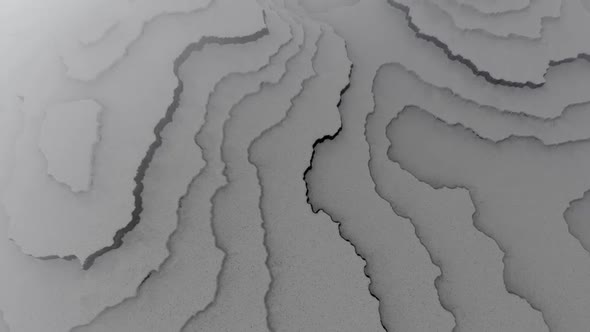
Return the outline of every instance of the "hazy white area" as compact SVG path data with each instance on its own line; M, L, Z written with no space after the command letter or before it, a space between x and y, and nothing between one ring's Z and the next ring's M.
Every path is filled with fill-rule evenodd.
M90 256L113 243L113 234L131 221L135 202L133 191L136 187L135 176L150 146L155 140L154 129L164 116L172 101L174 90L178 83L173 71L175 60L189 44L198 42L202 37L216 34L222 37L241 35L248 31L253 33L262 28L262 13L254 0L241 2L239 7L230 0L220 0L210 10L195 13L193 17L183 15L184 22L170 15L154 22L152 40L161 40L162 44L143 37L136 43L132 53L122 59L122 63L102 79L91 84L59 85L59 79L52 83L56 91L54 96L40 97L40 93L47 94L43 86L25 97L25 124L16 144L15 165L4 201L10 221L10 236L26 254L38 257L56 256L63 257L73 255L83 262ZM78 195L47 176L45 163L38 147L38 135L43 122L44 104L52 104L54 99L73 94L75 90L84 95L91 95L106 109L102 116L100 144L95 147L93 190L83 195ZM234 20L236 24L226 25L223 20ZM55 67L61 65L57 62L50 65ZM28 208L32 204L36 209Z
M100 115L102 107L93 100L81 100L55 105L46 111L39 135L39 147L47 160L47 173L58 181L69 186L73 192L89 191L91 185L92 177L94 146L99 141Z
M192 179L186 177L181 188L187 192L181 195L163 191L176 200L170 200L176 207L172 211L181 207L177 214L177 229L172 238L182 237L184 241L170 242L170 256L142 287L142 296L122 302L115 310L104 311L92 324L75 329L75 331L162 331L168 329L178 330L197 311L205 307L213 298L217 274L223 255L214 245L209 221L210 203L208 199L215 187L212 177L201 160L200 149L213 149L215 141L195 145L195 133L203 126L211 93L221 78L240 73L259 70L282 43L289 39L289 28L274 14L267 17L268 26L273 28L273 32L256 42L223 45L207 44L201 52L194 52L181 67L179 76L183 83L183 92L180 97L180 105L174 115L174 121L166 127L165 134L177 133L178 139L167 138L171 146L161 150L168 152L167 160L174 164L162 165L162 170L167 169L177 172L186 166ZM165 291L165 285L172 282L177 286L172 290ZM154 220L175 220L170 217L161 217ZM244 54L248 54L247 61L236 61L244 58ZM201 280L196 286L192 278ZM162 204L155 203L154 207L161 208ZM153 179L162 182L164 177ZM203 159L207 160L203 151ZM162 191L154 188L154 192Z
M0 46L4 51L0 71L0 317L0 332L159 332L163 331L342 332L371 331L438 332L579 332L590 326L590 176L590 3L586 0L89 0L4 0L0 6Z

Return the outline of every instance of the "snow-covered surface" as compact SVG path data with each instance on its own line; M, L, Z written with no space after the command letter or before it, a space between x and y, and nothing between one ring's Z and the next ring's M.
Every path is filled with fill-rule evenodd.
M578 332L590 327L590 179L587 175L590 160L590 3L586 0L124 0L4 0L0 16L0 168L0 332L301 331Z
M541 38L542 26L543 20L547 18L558 18L560 14L561 0L534 0L526 10L519 10L502 14L488 15L472 10L467 7L459 5L453 0L429 0L437 5L452 18L455 26L463 30L477 30L491 34L500 37L516 37L537 38Z
M495 14L508 12L513 11L517 11L527 9L527 7L531 5L531 1L533 2L537 0L453 0L460 4L486 14Z
M44 84L26 94L23 110L25 117L24 127L15 146L15 166L3 200L10 220L9 236L27 254L37 257L59 257L76 256L82 264L113 244L115 233L124 228L141 212L140 204L142 175L159 143L158 135L177 106L174 95L178 85L175 69L179 64L177 60L182 53L190 53L191 44L207 43L206 36L228 37L248 35L264 28L262 12L254 0L240 2L239 6L228 0L220 0L208 10L178 17L169 15L156 20L146 27L145 36L134 43L128 55L119 60L119 65L99 80L88 84L60 84L61 77L55 77L47 72L42 72L55 91L50 96ZM92 190L84 195L77 195L47 176L45 163L38 147L38 138L46 109L43 104L52 104L51 100L75 94L90 95L105 107L101 121L101 139L95 150ZM47 70L60 68L59 60L47 65ZM234 21L232 25L224 24L226 20Z
M88 191L91 187L94 147L99 142L100 114L102 107L93 100L81 100L55 105L46 110L39 136L39 147L47 160L47 173L57 181L69 186L72 191L77 192Z

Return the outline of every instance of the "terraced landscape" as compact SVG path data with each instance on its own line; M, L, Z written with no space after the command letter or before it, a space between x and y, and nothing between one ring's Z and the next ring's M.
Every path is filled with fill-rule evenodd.
M191 331L320 332L340 331L459 332L590 332L590 138L590 1L586 0L64 0L4 0L0 10L0 46L4 49L0 85L0 332L146 332Z

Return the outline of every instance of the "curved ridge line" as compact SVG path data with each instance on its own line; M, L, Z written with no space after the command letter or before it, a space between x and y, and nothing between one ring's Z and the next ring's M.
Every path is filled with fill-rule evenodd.
M110 71L119 64L122 60L128 56L133 46L144 36L147 26L152 24L156 21L168 16L187 15L192 15L207 11L211 8L216 1L214 0L208 0L207 4L201 7L195 8L186 12L171 11L165 10L158 14L141 22L141 26L137 34L137 36L133 37L121 51L118 57L112 60L110 64L95 72L92 77L85 77L81 78L68 75L72 80L83 82L89 82L96 81L104 77ZM62 54L59 57L61 63L67 70L69 73L70 68L67 64L67 62ZM90 45L89 45L84 48L92 48L95 44L99 44L105 39L103 35L101 38ZM113 28L118 28L120 21L113 26L109 28L109 32L112 32Z
M487 237L494 241L499 250L503 253L503 258L502 262L504 267L505 267L504 259L507 254L506 250L491 236L484 231L484 230L477 226L477 216L478 210L473 197L469 189L465 188L461 186L456 186L448 189L464 189L468 192L470 196L471 204L474 208L474 212L472 215L472 219L473 225L475 229L483 234ZM508 294L514 295L524 301L534 310L540 313L549 331L551 331L544 316L542 311L529 302L526 298L508 289L504 283L505 288ZM376 190L379 195L385 200L389 202L393 209L395 213L401 217L408 218L413 223L411 218L405 213L397 210L394 204L387 199L381 196L381 194ZM401 167L401 166L397 161L389 160L392 162L400 166L401 169L410 174L418 181L427 185L432 188L436 190L443 189L441 188L436 188L429 184L417 178L410 172L406 169ZM370 149L373 150L373 145L369 143L367 135L367 125L365 125L365 136ZM441 300L441 304L447 311L452 312L445 305L442 300L439 293L439 300ZM367 115L367 120L366 124L371 120L369 119L373 116L373 112ZM415 107L421 109L420 107L413 105L406 105L403 109L410 107ZM458 324L452 331L459 332ZM438 289L437 280L442 276L437 277L435 281L435 285ZM370 157L370 163L373 158L373 154L371 152ZM434 264L440 267L442 273L442 267L433 261ZM390 121L390 122L394 121L397 116ZM425 245L425 247L428 252L428 249ZM370 170L372 169L370 166Z
M343 4L345 5L340 4L336 6L331 8L314 11L309 10L305 5L306 4L301 4L301 0L297 0L297 5L303 9L304 9L306 13L308 13L313 16L315 14L323 14L336 10L343 8L349 7L353 7L358 4L361 0L353 0L356 2L349 4Z
M574 232L569 222L568 221L568 216L570 212L575 206L576 205L586 199L590 198L590 189L586 191L585 191L583 195L579 198L573 200L569 202L568 206L565 210L563 214L563 217L566 223L568 230L572 237L576 238L584 250L590 254L590 248L585 246L581 238L578 237Z
M264 297L264 301L267 313L267 326L270 332L277 331L273 326L270 310L269 298L275 281L274 275L270 266L270 261L271 251L268 245L268 230L266 226L267 220L262 204L264 193L264 189L262 183L262 179L259 168L251 158L252 156L251 149L262 137L272 130L281 126L288 117L294 106L294 101L301 96L304 90L304 86L311 80L318 76L318 74L314 66L314 62L318 54L319 42L322 38L325 31L320 26L320 33L314 43L315 50L311 60L311 65L313 73L311 76L307 77L300 82L300 89L290 100L290 107L286 110L285 115L280 121L262 131L250 144L248 148L248 160L256 169L256 173L260 189L259 204L259 209L262 221L261 225L264 235L263 244L267 252L265 263L271 279Z
M168 251L168 254L157 269L152 269L142 280L138 286L135 294L114 305L105 308L89 322L85 324L76 326L69 331L73 331L78 328L91 325L98 317L104 314L108 311L136 298L140 293L143 286L153 274L158 273L169 261L172 255L171 243L177 232L179 227L176 227L169 236L166 243L166 247ZM191 180L187 186L185 193L179 198L176 212L177 220L177 226L180 222L181 218L180 214L183 207L183 203L190 193L193 186L196 181L202 174L210 162L204 158L205 164ZM245 43L252 42L262 37L267 34L259 35L267 28L264 28L249 36L239 37L234 38L256 38L256 39L243 42ZM205 150L201 144L195 140L195 144L200 148L201 152ZM219 45L228 44L226 43L220 43ZM178 82L182 82L180 78ZM231 44L238 44L236 43L228 43ZM214 89L218 86L216 85Z
M542 38L542 34L544 26L543 24L545 20L552 19L557 19L561 17L561 9L556 15L551 14L547 14L538 17L535 21L536 31L538 30L537 35L533 37L517 33L511 32L504 34L496 34L489 31L484 28L478 27L461 27L457 25L457 22L451 14L446 10L437 2L432 2L432 5L436 6L443 14L447 16L456 28L463 31L480 33L492 38L504 40L510 39L523 41L527 42L534 41L538 41ZM561 8L561 3L560 5L560 10ZM505 15L503 14L498 16Z
M507 109L498 108L488 103L482 104L472 98L463 96L458 92L450 87L437 85L429 82L420 76L419 73L408 68L399 62L390 62L381 65L378 70L386 66L398 66L411 75L422 84L427 86L428 88L441 90L444 93L450 95L447 97L459 99L467 103L490 112L497 112L507 116L516 116L535 121L549 122L563 117L563 113L568 112L568 108L580 105L590 104L590 101L585 101L573 103L564 108L562 114L551 117L543 117L521 111L515 111Z
M394 203L385 197L380 189L374 176L372 165L373 161L373 156L372 152L374 149L368 137L368 129L367 125L375 113L377 107L376 96L374 90L376 81L379 74L379 70L375 76L374 75L371 91L373 98L373 109L365 116L364 135L365 140L369 148L369 156L368 165L369 173L374 185L374 190L380 198L389 204L393 213L396 215L409 221L412 226L415 235L421 245L425 250L428 253L431 263L437 267L439 271L439 275L434 280L434 286L437 291L438 300L443 309L452 315L455 324L452 330L454 332L459 332L460 330L457 320L457 314L449 303L441 296L440 283L445 277L445 273L440 259L436 259L431 252L420 234L420 228L412 218L408 214L401 211Z
M343 131L342 118L340 114L340 126L334 134L328 134L317 139L312 145L312 150L309 165L303 174L303 180L305 184L306 192L306 201L313 213L318 214L320 211L326 214L333 222L337 224L339 235L341 238L352 246L356 255L365 263L364 265L363 272L365 276L369 281L368 290L370 295L377 300L379 309L380 323L383 328L386 332L388 331L384 321L383 316L381 300L377 294L372 291L373 281L368 271L368 261L359 251L356 245L348 238L343 234L342 227L342 222L335 219L324 209L314 204L311 199L308 180L308 176L313 167L313 161L317 150L317 146L327 141L332 141ZM349 77L348 84L340 91L340 98L336 106L339 110L343 99L343 97L349 89L351 85L351 79L354 68L354 63L349 59L351 62L348 78ZM345 49L348 48L345 40Z
M548 149L559 147L565 145L572 145L585 144L590 142L590 137L577 140L570 140L546 144L538 137L531 135L522 135L514 134L506 135L504 138L496 140L481 136L479 133L460 122L453 123L449 123L438 117L432 113L416 105L407 105L400 113L406 112L405 108L412 107L427 113L432 116L438 121L442 122L446 126L453 128L464 128L478 139L496 144L508 144L511 140L518 139L531 141L536 144L540 144L544 148L550 148ZM441 186L446 188L455 189L455 186ZM392 121L397 119L397 115ZM464 187L460 186L458 187L462 188ZM434 189L440 189L439 187ZM576 104L571 104L575 106Z
M410 8L393 0L386 0L390 5L404 13L409 28L414 31L417 37L426 41L430 42L441 49L447 56L450 60L460 62L472 71L475 76L480 76L490 83L497 85L519 88L526 88L535 89L543 86L546 82L536 83L530 81L522 82L518 82L494 78L489 72L481 70L470 60L459 54L455 54L450 50L449 46L435 37L422 33L417 25L413 23L413 19L410 13ZM558 65L575 61L579 59L583 59L590 62L590 55L585 53L579 53L578 56L566 58L559 60L550 60L543 76L544 78L547 73L549 67L553 67Z
M516 8L507 10L499 11L493 11L485 12L487 11L482 11L475 5L470 4L465 2L462 2L454 0L457 5L465 8L468 10L473 11L479 13L483 15L497 16L502 15L509 13L518 12L523 11L529 8L531 4L530 0L528 2L524 7Z
M419 228L414 221L407 213L403 213L393 202L384 197L379 189L377 189L377 185L375 183L375 190L379 197L389 204L393 213L400 217L409 221L414 229L414 233L416 237L429 256L431 263L438 268L439 274L434 279L434 286L437 291L438 300L443 309L453 316L455 326L450 331L457 332L461 331L461 330L457 321L457 314L449 302L441 296L440 284L442 280L446 280L445 272L439 259L435 259L433 255L419 234L420 233ZM374 182L375 182L372 171L370 175ZM370 159L372 159L371 155Z
M525 120L547 125L556 125L559 121L563 121L568 114L577 114L573 112L580 112L574 108L585 106L590 106L590 100L586 101L576 102L566 105L560 113L554 116L548 117L539 116L521 111L516 111L502 108L498 108L489 104L482 104L472 99L463 96L451 88L442 86L438 86L426 81L416 72L407 68L403 64L396 62L391 62L380 65L378 71L385 67L393 68L397 67L406 72L421 84L432 90L439 90L445 97L464 104L471 107L475 108L484 113L497 114L504 117L514 118L519 121ZM492 141L495 143L507 138L508 137L498 140L482 136L474 130L475 134L480 138ZM528 135L519 135L513 134L507 136L526 137L533 137L538 139L545 145L551 145L546 143L541 139L536 136ZM574 143L582 139L569 139L571 140L561 141L553 144ZM456 120L452 123L445 120L446 124L451 125L462 124L461 120ZM410 105L420 108L418 105Z
M91 48L100 44L105 40L111 36L121 25L121 21L116 21L111 24L104 30L102 32L98 38L94 38L89 41L83 41L77 40L78 44L85 48ZM143 26L139 34L140 36L143 35ZM147 21L144 21L144 24L148 22L157 17L157 16ZM200 8L206 8L210 3L208 5Z
M75 194L88 192L92 187L94 183L95 173L96 173L94 165L96 164L96 149L102 139L102 135L103 119L106 107L99 101L93 98L78 98L64 103L71 103L89 101L93 102L99 107L93 120L96 125L96 135L89 149L90 153L89 174L88 189L74 190L70 184L65 181L58 179L55 174L46 171L47 176L53 180L57 186L59 186L63 189L71 192ZM42 159L43 167L48 171L50 162L49 158L45 151L38 145L37 148L39 154ZM45 260L56 258L60 257L57 255L44 256L38 257L31 254L25 254L38 259ZM47 118L47 112L45 112L42 117L43 124ZM76 259L76 255L72 255L62 258L67 260L66 258ZM14 241L17 246L21 247ZM55 105L60 105L60 103Z
M399 167L413 176L416 180L425 184L436 190L444 188L453 189L464 189L469 193L470 199L474 208L474 212L472 215L473 226L483 234L494 241L503 254L502 262L504 267L503 270L503 281L505 288L508 293L518 297L530 305L531 308L539 312L549 332L552 332L544 313L539 307L530 302L527 298L508 287L505 281L507 272L506 269L506 261L508 254L506 249L492 236L484 231L478 224L479 209L471 189L465 186L458 185L450 186L441 185L439 186L435 186L417 177L413 173L398 162L392 159L388 157L393 163L397 163ZM470 128L459 123L450 125L433 114L417 106L411 105L406 105L389 123L387 126L387 131L395 120L397 120L402 113L406 111L408 107L414 107L423 111L431 115L438 121L450 127L461 127L471 132L479 139L493 142L496 144L516 138L533 138L543 143L539 139L533 136L521 136L511 135L504 139L497 141L490 140L480 136ZM388 150L388 152L391 148L391 141Z
M227 265L227 261L228 251L219 242L219 237L215 225L215 218L216 220L214 209L216 199L221 192L226 191L229 184L227 161L221 152L221 160L225 165L222 173L225 178L226 183L216 189L214 194L210 197L211 207L211 226L215 239L215 246L222 251L224 255L219 272L217 275L217 288L213 300L203 309L194 314L191 318L189 318L180 331L185 331L190 322L206 312L217 304L221 290L219 286ZM229 112L229 117L223 122L223 139L225 140L227 129L227 125L238 106L246 99L259 93L265 86L269 85L280 84L286 75L286 71L287 63L299 55L302 49L302 44L300 44L297 52L286 61L283 65L285 69L277 82L273 83L262 82L260 83L257 91L247 94L240 99L240 101L232 106Z
M113 238L113 244L99 250L88 257L83 264L83 269L88 270L94 263L96 259L107 252L118 248L122 245L125 234L134 229L140 221L143 208L143 200L142 195L144 187L143 180L156 151L162 145L162 139L161 134L164 128L173 120L173 116L180 104L180 96L184 88L184 84L179 75L179 70L182 65L189 57L193 52L200 51L206 44L218 44L245 43L256 40L268 34L268 29L265 24L264 28L249 36L231 37L203 36L198 42L189 44L178 57L174 60L173 67L173 72L177 79L178 84L173 93L173 100L167 109L165 114L155 126L154 131L155 140L150 145L138 168L134 181L136 184L133 194L135 201L135 207L132 213L132 219L126 226L116 232ZM266 24L266 14L263 10L263 18Z
M227 175L227 163L223 159L223 154L220 154L221 160L225 166L222 173L225 178L226 182L224 185L218 187L210 198L211 212L211 220L210 224L215 241L214 240L216 248L222 252L223 256L220 268L216 278L217 287L212 301L210 301L206 307L198 311L190 317L189 317L180 330L181 332L186 330L191 322L194 320L198 320L198 317L203 314L216 305L220 295L221 289L221 280L227 266L227 261L228 251L219 242L217 231L215 225L215 219L216 219L214 210L216 197L223 191L225 191L229 183ZM231 118L232 111L245 99L260 92L265 83L261 82L257 91L245 95L235 104L231 107L228 113ZM260 70L254 72L240 73L233 73L226 76L216 84L213 94L217 91L218 87L224 80L229 78L234 75L239 75L239 76L251 74L260 71ZM281 50L293 40L293 38L280 46L278 52L272 55L271 58L279 54ZM223 139L225 139L226 125L228 119L225 119L223 127ZM209 103L211 99L211 94L206 108L209 109ZM202 127L195 136L195 138L200 134ZM261 70L269 66L267 64L261 68ZM283 74L280 79L285 76Z
M63 189L71 192L75 194L88 192L93 187L96 171L94 165L96 165L96 150L102 138L102 134L103 120L106 107L99 101L93 98L79 98L74 101L84 101L89 100L97 104L99 107L96 117L96 136L90 149L91 153L90 170L90 177L88 189L76 192L72 188L69 184L58 179L54 174L47 172L47 176L52 179L55 183ZM81 262L76 255L58 256L60 255L35 256L25 252L22 246L13 238L9 238L20 251L22 253L28 256L41 260L48 260L61 259L67 261L77 260L79 264ZM45 169L48 169L49 161L48 157L43 150L38 147L39 152L43 161ZM44 113L43 119L44 121L47 115Z

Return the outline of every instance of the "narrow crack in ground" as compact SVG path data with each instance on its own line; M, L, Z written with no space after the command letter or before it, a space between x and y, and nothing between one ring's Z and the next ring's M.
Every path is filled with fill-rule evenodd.
M342 223L332 217L330 213L324 209L314 204L310 196L308 179L308 175L313 167L313 162L316 152L317 147L321 144L327 141L333 141L341 132L343 128L342 121L342 116L340 116L340 126L335 133L326 135L316 140L312 146L312 151L309 163L309 165L303 174L303 180L305 184L306 192L306 201L310 207L311 211L316 214L323 212L329 217L331 221L337 224L339 235L341 238L352 246L356 255L363 261L365 266L363 272L366 277L369 281L369 285L368 290L371 296L376 299L379 305L380 324L386 332L388 331L383 319L382 306L379 296L372 291L372 287L373 281L368 272L368 261L359 251L355 244L342 233ZM339 111L344 96L351 86L351 79L354 67L354 63L349 59L351 62L348 78L348 84L340 91L340 98L336 106Z

